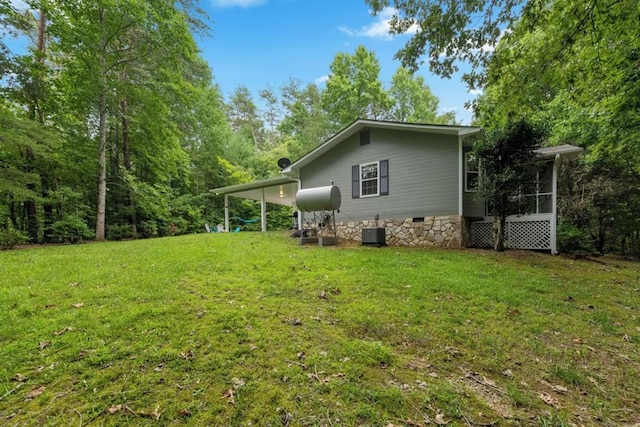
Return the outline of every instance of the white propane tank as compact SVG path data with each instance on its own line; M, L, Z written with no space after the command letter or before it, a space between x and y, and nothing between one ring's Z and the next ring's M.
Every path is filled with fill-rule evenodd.
M299 190L296 195L296 205L299 210L305 212L339 210L341 203L341 194L339 188L333 184L329 186L317 187Z

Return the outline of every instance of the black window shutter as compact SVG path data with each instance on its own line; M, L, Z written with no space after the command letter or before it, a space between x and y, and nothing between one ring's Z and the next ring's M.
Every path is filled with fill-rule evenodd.
M389 173L388 160L382 160L379 162L380 168L380 194L381 196L389 194L389 176L388 178Z
M353 166L352 167L352 198L359 198L360 196L360 180L359 178L360 174L359 165L355 165Z

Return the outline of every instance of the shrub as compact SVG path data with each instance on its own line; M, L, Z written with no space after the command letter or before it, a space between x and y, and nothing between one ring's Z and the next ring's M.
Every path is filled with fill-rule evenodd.
M110 225L107 230L107 240L118 240L129 239L133 237L131 225L127 224L117 224L113 225Z
M560 252L570 253L587 252L594 250L587 232L566 221L563 221L559 223L557 230L558 244L558 248Z
M12 223L10 219L7 218L6 225L0 228L0 246L3 250L10 249L14 247L19 244L27 243L29 240L28 236L23 232L14 228Z
M70 215L61 220L54 222L52 226L52 235L55 241L66 243L75 243L94 238L94 233L90 230L85 222L80 218L74 215Z
M153 220L143 221L142 220L139 232L142 237L146 238L157 237L158 235L159 229L157 221Z

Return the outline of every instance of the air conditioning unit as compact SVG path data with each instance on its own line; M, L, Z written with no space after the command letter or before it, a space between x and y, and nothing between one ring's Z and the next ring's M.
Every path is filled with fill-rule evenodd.
M385 234L386 229L383 227L371 227L369 228L362 228L362 245L378 246L378 247L386 245L385 238Z

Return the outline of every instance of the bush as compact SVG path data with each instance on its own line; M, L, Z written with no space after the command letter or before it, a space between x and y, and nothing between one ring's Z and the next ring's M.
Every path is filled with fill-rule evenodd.
M559 252L570 253L580 253L593 251L593 247L591 241L587 232L566 221L563 221L559 223L557 230L558 246Z
M148 221L142 221L139 232L142 237L145 238L157 237L158 235L159 229L157 221L150 220Z
M19 244L27 243L29 240L28 236L23 232L14 228L12 223L10 219L7 218L6 225L0 228L0 246L3 250L10 249L14 247Z
M133 237L131 225L127 224L118 224L114 225L110 225L107 230L107 240L118 240L129 239Z
M94 233L90 230L85 222L80 218L74 215L70 215L61 220L54 222L52 226L52 235L54 240L64 243L75 243L94 238Z

